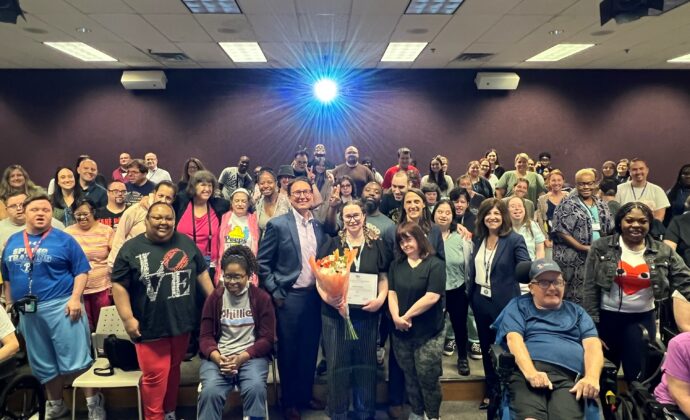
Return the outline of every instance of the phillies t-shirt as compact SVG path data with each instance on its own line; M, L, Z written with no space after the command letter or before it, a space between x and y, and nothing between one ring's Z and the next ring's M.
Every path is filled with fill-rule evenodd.
M651 284L649 267L644 259L645 248L639 251L632 250L625 245L622 238L618 239L622 250L621 260L618 263L617 274L609 291L602 291L601 309L612 311L617 311L629 313L635 313L646 312L654 309L654 298Z
M124 209L118 213L114 213L106 207L103 207L96 210L95 217L97 221L105 225L111 227L115 232L123 214L126 209Z
M253 345L255 341L254 331L255 325L249 299L248 286L240 295L236 296L225 290L223 296L223 304L220 318L221 332L221 336L218 342L218 347L219 351L222 355L227 356L240 353Z
M169 242L155 243L146 238L145 234L141 234L125 242L120 250L114 263L111 280L120 283L129 279L128 291L134 316L140 323L139 327L144 341L179 335L193 331L197 323L196 290L197 276L207 269L206 262L194 243L184 235L176 232Z
M29 248L33 251L34 259L31 293L37 297L40 302L70 296L74 286L74 279L77 275L86 273L91 269L86 256L80 246L72 236L62 231L53 228L46 236L40 235L28 235ZM2 276L5 281L11 284L11 297L14 302L29 294L29 281L30 261L24 241L24 230L12 235L8 240L2 255Z

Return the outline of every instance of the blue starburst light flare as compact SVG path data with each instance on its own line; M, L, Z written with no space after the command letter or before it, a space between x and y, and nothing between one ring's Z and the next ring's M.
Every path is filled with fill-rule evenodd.
M338 93L338 87L337 83L333 80L328 78L324 78L317 81L314 85L313 91L315 96L321 103L326 104L330 103L337 97Z

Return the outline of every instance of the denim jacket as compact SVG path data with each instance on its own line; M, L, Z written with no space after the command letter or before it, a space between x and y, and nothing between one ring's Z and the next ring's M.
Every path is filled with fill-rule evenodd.
M596 240L588 253L585 265L585 275L583 287L583 300L582 305L595 323L599 322L602 291L610 291L616 275L622 252L619 242L620 234L616 234ZM670 298L674 290L678 290L685 298L690 298L690 269L685 264L681 257L667 245L648 236L644 253L644 258L650 270L650 278L655 300L664 300Z

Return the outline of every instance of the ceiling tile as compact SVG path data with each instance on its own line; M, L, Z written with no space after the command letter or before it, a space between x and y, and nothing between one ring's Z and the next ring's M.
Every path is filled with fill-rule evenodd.
M247 16L243 15L205 14L199 14L194 17L213 40L220 42L247 41L258 41L248 20Z
M470 15L478 14L483 15L501 15L507 13L522 0L465 0L456 13L457 16L459 14Z
M403 15L400 19L392 36L390 41L399 42L428 42L434 39L444 26L451 20L452 16L446 15Z
M174 42L204 42L211 41L210 37L204 29L191 14L182 15L176 14L155 14L142 16L160 32L170 40Z
M551 16L543 15L527 15L523 16L505 15L502 19L497 22L492 28L479 38L479 42L496 43L515 43L549 20Z
M123 0L132 9L141 14L190 14L189 9L183 4L182 0Z
M344 41L347 35L349 15L309 14L311 15L298 14L298 19L301 37L301 41L318 42L337 42Z
M511 14L518 15L556 15L572 6L577 0L524 0L508 12Z
M181 42L176 45L189 57L196 62L206 62L204 63L231 61L229 58L218 44L214 42Z
M135 12L121 0L65 0L84 13L89 14L108 14L131 13Z
M393 33L400 18L400 15L351 15L349 22L347 36L347 40L352 40L358 42L364 42L387 41Z
M75 10L75 13L65 14L43 14L35 15L51 27L58 29L64 33L77 40L87 43L95 42L99 41L112 42L122 41L122 39L89 17ZM84 33L77 32L77 28L85 28L89 31Z
M352 5L352 0L295 0L297 11L297 13L308 14L333 14L338 15L351 13Z
M244 14L266 14L273 15L296 14L296 8L293 0L237 0L240 8Z
M404 14L410 0L353 0L352 9L352 15L400 15Z
M90 16L95 20L112 32L133 45L143 50L154 49L153 45L160 46L171 43L166 38L145 20L141 16L132 14L96 14Z
M296 15L246 15L256 37L256 40L260 42L298 42L302 39L299 29L298 20Z
M53 13L69 13L77 11L73 6L67 3L63 0L21 0L21 9L26 13L28 22L30 22L30 14Z

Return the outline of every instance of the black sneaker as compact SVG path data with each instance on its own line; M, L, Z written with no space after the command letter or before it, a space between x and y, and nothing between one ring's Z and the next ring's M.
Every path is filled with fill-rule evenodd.
M466 358L462 358L458 360L457 364L458 374L461 376L469 376L470 374L470 369L468 361Z
M316 372L318 376L322 376L326 374L327 369L327 365L326 361L322 359L317 366L316 371Z
M452 356L454 353L456 348L456 344L455 340L450 339L452 340L446 340L444 344L443 350L443 354L447 356Z
M469 357L472 359L476 360L480 360L482 359L482 355L481 348L479 343L471 343Z

